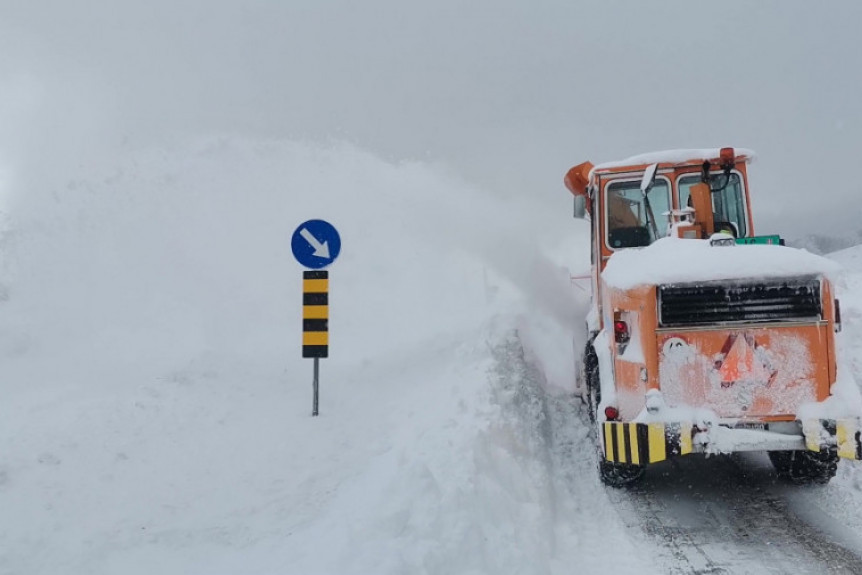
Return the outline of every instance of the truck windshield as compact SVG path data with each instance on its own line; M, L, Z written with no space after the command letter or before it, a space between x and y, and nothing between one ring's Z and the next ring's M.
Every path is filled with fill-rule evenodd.
M648 213L640 187L640 181L612 182L607 185L605 201L607 222L607 245L613 249L646 246L658 239L652 232L651 218L655 216L655 223L660 237L666 236L667 224L665 214L670 208L669 184L664 178L657 178L648 195L652 214Z
M728 229L737 237L746 237L747 231L745 212L745 201L739 174L731 173L726 186L720 190L715 189L726 182L723 174L711 174L712 199L713 213L716 230ZM679 191L680 206L687 206L692 186L702 180L699 175L692 175L681 178L678 183Z

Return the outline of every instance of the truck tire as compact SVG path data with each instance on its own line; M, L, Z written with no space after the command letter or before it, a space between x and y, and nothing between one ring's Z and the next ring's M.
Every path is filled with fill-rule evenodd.
M836 475L838 458L837 453L825 450L819 452L799 450L800 451L778 451L768 452L769 457L779 476L787 478L792 482L799 485L812 484L826 484Z
M588 343L584 353L584 368L587 403L590 421L595 424L597 420L597 412L598 406L601 400L599 368L597 355L591 343Z
M591 343L585 348L584 359L585 380L590 421L596 426L597 440L597 449L599 461L598 468L600 479L606 485L616 488L628 487L641 479L645 472L645 466L622 463L616 463L606 460L601 445L600 427L597 416L598 407L601 401L601 389L598 357Z
M600 453L599 472L601 481L606 485L616 488L622 488L630 486L643 478L645 471L645 466L621 463L615 463L608 461Z

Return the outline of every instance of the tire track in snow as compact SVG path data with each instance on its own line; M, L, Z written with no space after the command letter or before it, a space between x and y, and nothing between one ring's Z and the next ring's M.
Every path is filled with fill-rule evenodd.
M610 509L610 504L595 469L595 455L589 452L594 443L585 424L586 414L577 398L569 394L548 391L544 374L538 364L526 356L518 333L494 348L496 364L493 378L496 401L518 429L534 472L534 489L543 493L549 545L548 570L536 564L527 572L590 575L607 574L610 559L617 574L657 575L663 571L652 564L642 538L631 537L616 514L604 512Z
M862 574L862 559L836 543L792 512L787 502L774 488L779 480L760 456L749 455L745 457L713 457L691 456L653 466L641 485L629 490L614 490L612 497L622 515L630 517L630 526L641 531L659 545L658 552L670 573L692 575L721 574L749 574L805 572L839 574ZM822 487L800 486L796 489L817 489Z

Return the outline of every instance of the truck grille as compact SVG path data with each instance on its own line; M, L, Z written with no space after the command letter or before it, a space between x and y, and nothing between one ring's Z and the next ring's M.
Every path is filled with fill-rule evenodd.
M663 285L658 287L659 313L660 326L682 326L723 323L819 320L821 316L820 278L808 276L799 278L770 280L755 282L711 282Z

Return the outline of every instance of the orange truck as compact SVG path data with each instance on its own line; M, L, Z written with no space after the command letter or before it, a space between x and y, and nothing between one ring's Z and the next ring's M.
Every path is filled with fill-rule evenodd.
M765 450L779 474L799 483L826 483L835 475L839 458L862 459L860 416L862 408L858 387L837 359L835 334L841 329L840 310L833 283L838 267L831 260L783 245L778 236L755 236L747 172L754 153L745 149L725 148L658 152L595 166L588 162L570 168L563 181L574 196L574 216L590 220L591 230L592 297L578 388L596 425L600 477L605 484L621 488L640 479L650 464L694 453L715 454Z

